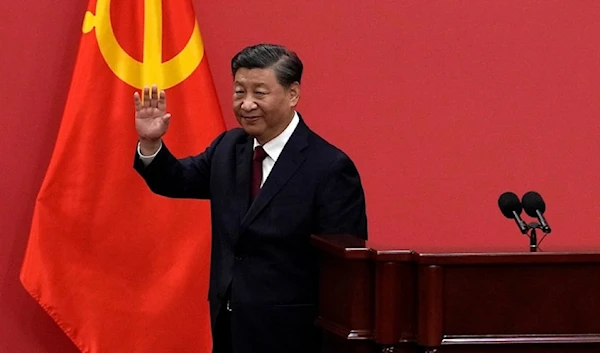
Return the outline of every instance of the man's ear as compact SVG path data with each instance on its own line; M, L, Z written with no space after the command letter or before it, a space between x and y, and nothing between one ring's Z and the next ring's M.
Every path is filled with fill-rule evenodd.
M297 82L295 82L290 85L288 91L290 98L290 105L291 107L295 107L298 103L300 96L300 84Z

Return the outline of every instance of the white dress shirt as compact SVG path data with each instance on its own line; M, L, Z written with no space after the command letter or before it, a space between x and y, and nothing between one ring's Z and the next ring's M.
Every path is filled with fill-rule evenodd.
M262 163L263 172L263 176L261 184L261 187L267 179L282 151L292 134L295 130L299 122L299 117L297 112L295 112L294 117L282 133L262 146L267 155ZM147 156L142 155L140 147L140 143L138 143L137 152L144 165L148 166L162 148L162 142L159 148L154 154ZM254 137L253 149L260 145Z
M262 178L261 187L263 186L281 153L286 144L299 123L299 118L297 112L296 112L293 118L284 131L274 138L262 146L267 155L262 163ZM261 144L254 138L253 148L255 148Z

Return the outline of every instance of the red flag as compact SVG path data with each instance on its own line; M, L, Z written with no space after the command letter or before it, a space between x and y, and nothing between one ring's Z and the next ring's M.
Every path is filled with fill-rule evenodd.
M51 161L36 201L30 234L21 274L22 284L83 352L119 353L210 352L211 348L207 294L210 251L210 228L209 205L207 201L166 199L152 193L132 167L137 141L134 120L133 93L146 85L156 84L167 92L167 109L173 116L164 141L176 155L194 154L203 150L225 127L207 62L191 0L164 0L126 1L90 0L83 24L81 41L67 101Z

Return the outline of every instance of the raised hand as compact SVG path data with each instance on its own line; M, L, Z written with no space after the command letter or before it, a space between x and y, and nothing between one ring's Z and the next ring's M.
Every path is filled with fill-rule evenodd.
M138 92L134 92L135 118L135 122L136 130L139 136L141 145L142 153L153 153L160 145L161 138L167 131L171 115L166 113L166 95L164 91L158 92L157 86L153 85L151 89L146 86L143 90L143 101Z

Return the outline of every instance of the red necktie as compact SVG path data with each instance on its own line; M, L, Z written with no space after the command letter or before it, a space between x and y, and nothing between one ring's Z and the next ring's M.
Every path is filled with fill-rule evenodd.
M259 191L263 176L262 171L262 162L267 155L262 146L255 146L252 167L252 176L251 189L252 199L255 199Z

